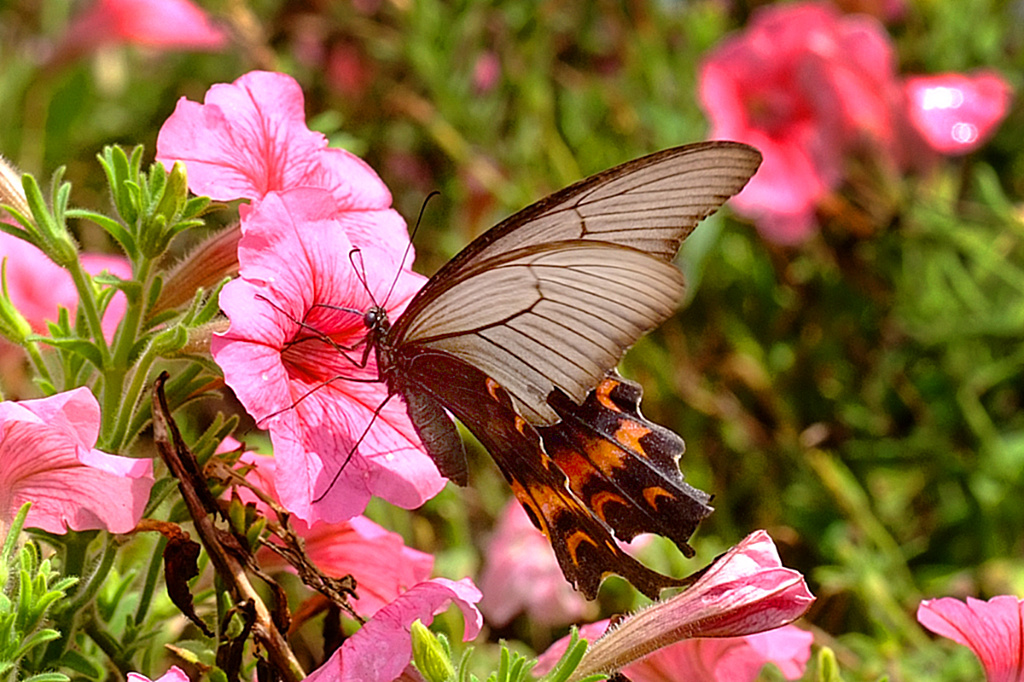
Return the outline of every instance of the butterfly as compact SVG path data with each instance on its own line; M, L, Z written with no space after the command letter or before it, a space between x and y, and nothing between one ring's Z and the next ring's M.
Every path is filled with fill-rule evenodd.
M462 442L449 413L465 425L488 450L534 524L549 538L565 577L588 598L594 598L604 576L614 573L623 576L649 597L682 581L651 571L622 550L615 538L628 541L638 533L653 532L672 538L689 557L694 553L687 543L699 522L711 512L709 496L684 482L677 463L684 447L679 436L643 418L639 411L640 389L612 372L623 354L637 339L672 315L684 292L683 274L671 263L681 243L698 223L743 187L761 163L760 152L739 142L711 141L659 151L586 178L518 212L480 236L430 278L392 325L382 306L373 306L363 314L368 346L376 352L379 375L391 395L401 395L417 434L442 475L465 486L469 472Z

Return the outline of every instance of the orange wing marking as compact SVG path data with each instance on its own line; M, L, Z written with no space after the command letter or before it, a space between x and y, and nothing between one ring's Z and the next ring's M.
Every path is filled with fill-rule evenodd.
M639 441L653 431L636 422L624 422L616 431L614 435L615 440L624 447L629 449L646 457L644 450Z
M673 495L668 491L658 486L652 486L644 489L643 494L645 501L649 504L652 509L657 509L657 500L662 497L670 498L670 500L674 499Z
M592 537L582 530L578 530L565 538L566 547L572 558L574 565L582 568L578 555L578 550L581 544L586 543L597 549L598 545Z
M594 390L594 395L601 405L615 412L620 413L621 411L611 398L610 393L620 384L612 380L604 380Z
M511 487L514 495L523 506L525 510L534 522L534 524L544 535L550 539L551 535L545 516L536 504L531 496L522 485L517 482L512 482Z
M605 441L592 441L587 450L593 465L607 476L613 475L616 470L625 469L628 463L629 452L622 447Z
M503 390L500 385L496 381L489 377L486 377L486 387L489 394L496 402L501 402L498 392Z
M603 520L608 517L603 508L607 504L616 504L625 507L630 507L629 503L621 496L609 491L602 491L592 496L588 501L588 506Z

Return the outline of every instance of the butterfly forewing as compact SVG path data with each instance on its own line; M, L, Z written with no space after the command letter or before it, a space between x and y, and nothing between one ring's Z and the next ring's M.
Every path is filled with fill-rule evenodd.
M476 269L450 286L443 295L428 301L406 325L404 315L396 326L403 344L443 350L471 363L499 382L512 396L519 412L535 424L551 424L558 416L545 400L554 387L578 401L617 363L625 349L672 314L683 293L683 276L673 265L631 248L608 243L577 241L527 247L494 259L487 268Z
M671 260L696 225L742 188L757 169L762 157L756 149L740 143L725 141L711 141L667 149L625 163L577 182L514 214L477 239L445 265L419 294L426 298L434 296L433 288L445 289L444 283L457 278L462 271L477 269L490 259L527 246L568 240L583 239L631 246L663 260Z

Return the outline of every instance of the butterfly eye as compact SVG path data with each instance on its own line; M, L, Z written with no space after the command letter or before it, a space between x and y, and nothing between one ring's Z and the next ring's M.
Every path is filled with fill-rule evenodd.
M386 311L382 308L378 306L373 306L366 311L363 317L364 326L369 329L374 329L380 326L386 321L387 317Z

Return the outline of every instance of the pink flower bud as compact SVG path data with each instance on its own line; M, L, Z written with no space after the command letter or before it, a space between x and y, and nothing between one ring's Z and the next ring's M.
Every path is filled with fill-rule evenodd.
M773 542L765 531L756 531L715 561L691 587L674 597L658 602L625 619L591 646L571 680L577 680L598 672L613 672L665 646L690 638L732 637L762 632L788 624L803 615L814 600L801 574L782 565Z

